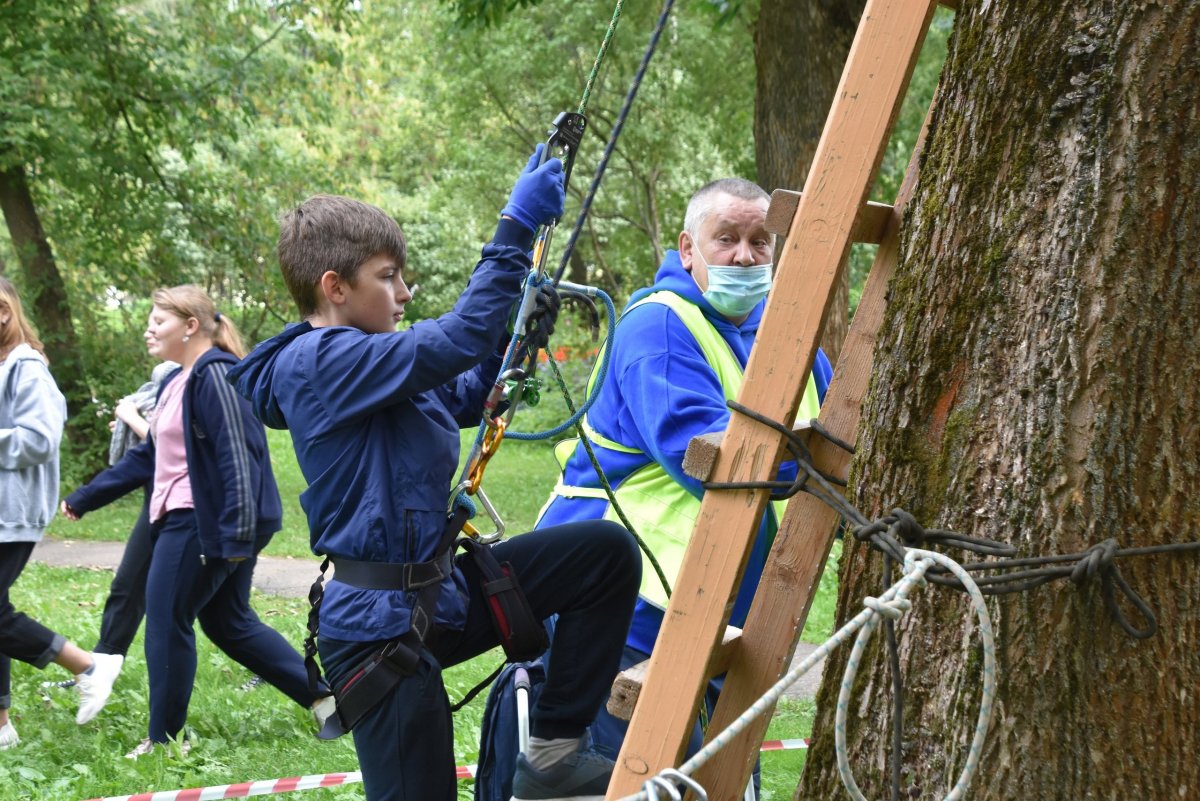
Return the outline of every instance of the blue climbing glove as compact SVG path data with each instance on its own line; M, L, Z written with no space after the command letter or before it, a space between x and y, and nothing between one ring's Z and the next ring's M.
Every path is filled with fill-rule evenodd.
M501 214L512 218L535 233L540 226L560 217L564 209L565 195L562 160L553 158L538 166L545 144L539 144L515 183L509 197L508 201Z

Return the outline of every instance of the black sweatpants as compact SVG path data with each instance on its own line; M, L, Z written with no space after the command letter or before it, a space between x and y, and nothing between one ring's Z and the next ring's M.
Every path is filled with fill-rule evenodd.
M153 528L149 522L148 504L143 504L141 512L127 540L121 560L117 568L104 606L99 639L94 650L99 653L126 655L145 614L146 598L146 587L154 546Z
M514 537L493 547L498 561L511 563L535 615L542 619L558 614L545 686L531 716L531 734L543 738L580 737L606 698L620 660L641 577L641 558L635 541L626 529L609 521L593 520L547 528ZM453 801L456 797L452 721L440 670L486 652L499 644L474 566L460 556L470 595L466 623L462 632L439 632L422 655L422 664L356 726L353 732L368 801ZM327 679L335 686L382 644L320 639L319 648Z
M0 709L10 708L11 659L17 659L42 669L60 654L66 642L65 638L15 609L9 598L9 591L25 567L35 546L33 542L0 543Z

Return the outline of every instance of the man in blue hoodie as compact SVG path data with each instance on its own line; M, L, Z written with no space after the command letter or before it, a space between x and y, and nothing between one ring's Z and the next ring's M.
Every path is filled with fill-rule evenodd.
M562 162L554 158L539 166L540 145L516 183L493 236L458 302L448 314L396 331L411 293L400 275L408 256L400 227L380 209L345 198L317 195L283 217L278 252L281 270L304 320L256 348L228 377L268 426L289 429L308 488L301 496L314 552L329 557L336 569L319 602L319 652L326 676L338 697L338 719L353 732L368 801L454 800L456 793L451 718L440 671L499 644L477 563L449 558L447 510L459 448L459 427L476 424L502 361L509 311L520 298L535 230L563 212ZM514 570L536 621L559 615L546 686L531 714L530 746L518 768L513 795L522 801L603 798L613 764L588 748L586 732L614 677L640 579L640 562L633 538L619 525L597 520L525 534L493 546L493 554ZM545 334L552 330L556 306L548 303L536 325Z
M651 287L634 292L611 341L609 374L586 418L585 428L599 461L635 531L647 542L671 582L677 574L699 510L704 488L682 471L683 457L691 438L727 429L730 413L725 401L736 397L772 283L774 236L765 229L769 197L757 184L731 177L709 183L695 193L688 205L678 251L668 251ZM577 444L563 459L563 476L543 511L538 528L591 519L617 519L583 446ZM622 669L647 659L654 645L668 597L648 562L643 568L641 589L622 662ZM731 625L742 626L777 529L782 504L773 504L764 515L733 606ZM796 419L815 418L832 374L828 359L819 351ZM602 710L591 732L596 744L619 750L627 725ZM779 480L795 479L796 463L784 462Z

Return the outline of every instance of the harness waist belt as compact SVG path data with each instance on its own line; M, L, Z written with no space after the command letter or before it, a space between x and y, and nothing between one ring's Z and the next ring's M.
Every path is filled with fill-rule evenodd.
M332 580L348 584L360 589L381 590L413 591L439 583L451 574L453 567L452 551L447 550L434 560L416 563L390 563L359 561L337 557L329 557L336 570Z

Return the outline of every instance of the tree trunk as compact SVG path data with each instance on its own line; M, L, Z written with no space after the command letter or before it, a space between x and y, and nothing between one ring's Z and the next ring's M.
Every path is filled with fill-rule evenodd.
M769 191L778 188L798 190L803 187L866 0L816 0L799 4L791 0L762 0L756 24L755 39L757 78L754 127L758 182ZM834 365L848 328L849 280L848 270L843 273L834 305L837 312L828 319L822 346Z
M904 506L923 524L1010 542L1025 556L1081 551L1112 536L1124 547L1200 540L1200 337L1200 143L1200 3L1139 4L1092 0L1068 3L979 1L962 4L919 184L902 231L902 259L893 283L858 442L852 499L870 518ZM1200 556L1191 553L1119 560L1119 568L1158 614L1159 632L1149 640L1132 640L1109 618L1096 581L1077 586L1063 581L988 602L998 636L998 697L980 768L969 795L973 801L1044 799L1200 799ZM914 593L914 609L897 625L905 685L904 798L943 798L963 766L981 695L979 638L962 595L931 586ZM878 636L864 659L851 708L848 757L866 796L887 799L890 682ZM808 766L796 798L841 798L833 751L833 715L848 646L829 658ZM880 556L848 541L842 561L838 619L844 622L880 591Z
M26 296L22 299L39 332L56 379L67 400L69 410L73 417L90 401L90 394L86 385L64 283L55 261L52 249L42 227L23 166L19 164L0 170L0 209L3 213L15 251L22 266Z

